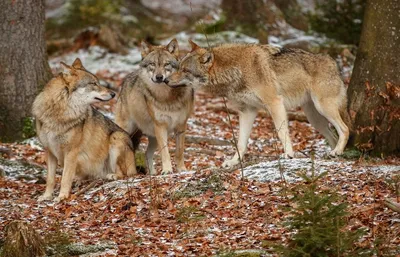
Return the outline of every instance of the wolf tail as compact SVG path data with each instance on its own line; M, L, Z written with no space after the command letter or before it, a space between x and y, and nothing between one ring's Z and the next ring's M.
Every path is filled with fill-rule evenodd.
M342 119L351 132L353 131L353 127L351 119L349 113L347 109L347 104L345 104L341 109L340 107L339 113L340 111L340 115Z
M344 105L343 103L342 109L341 107L340 110L339 110L341 118L348 128L350 133L349 136L346 146L347 147L352 147L354 144L355 136L354 132L353 125L350 115L347 108L347 100Z

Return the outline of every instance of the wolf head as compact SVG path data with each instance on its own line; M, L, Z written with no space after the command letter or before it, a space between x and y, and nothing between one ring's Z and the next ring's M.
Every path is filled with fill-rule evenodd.
M193 41L189 40L190 45L191 44L192 48L191 52L182 59L180 63L179 70L171 75L166 79L166 83L171 87L178 87L186 85L198 89L208 84L209 82L209 71L214 61L214 54L210 51L197 45Z
M71 101L78 103L78 101L80 105L86 105L102 101L107 101L115 97L115 93L100 85L98 78L83 67L81 60L78 57L71 66L68 65L62 62L61 63L64 69L61 75L67 86L64 88L66 89Z
M155 84L163 84L164 86L165 79L178 69L179 64L178 59L179 52L177 39L173 39L167 46L153 46L145 42L141 42L141 47L142 61L140 65L141 69L139 75L148 85Z

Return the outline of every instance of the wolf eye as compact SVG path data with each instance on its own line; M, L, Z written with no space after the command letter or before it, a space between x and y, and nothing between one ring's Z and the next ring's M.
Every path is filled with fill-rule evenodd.
M163 65L165 66L163 67L171 66L171 63L167 63Z
M152 67L155 67L155 63L149 63L148 65Z

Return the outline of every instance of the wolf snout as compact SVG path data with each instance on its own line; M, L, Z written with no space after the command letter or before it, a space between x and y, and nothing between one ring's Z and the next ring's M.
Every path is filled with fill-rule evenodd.
M114 98L116 95L116 93L111 91L110 94L111 98Z
M156 76L156 82L159 83L163 82L164 78L164 76L159 74L157 75Z

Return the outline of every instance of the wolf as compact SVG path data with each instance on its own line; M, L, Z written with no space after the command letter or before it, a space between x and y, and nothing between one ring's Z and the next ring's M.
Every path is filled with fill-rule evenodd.
M259 108L263 108L269 111L273 120L279 138L283 145L284 151L284 157L293 157L294 155L288 129L287 109L301 106L310 122L327 140L333 149L329 154L333 156L342 154L349 137L349 115L347 111L347 98L345 86L341 79L335 61L327 55L314 54L298 49L281 48L268 45L248 44L225 44L207 49L199 46L190 40L192 51L181 60L179 70L169 76L166 81L171 88L187 85L195 89L201 89L214 95L225 97L233 103L239 111L239 130L238 151L231 160L227 160L223 163L223 167L230 167L237 164L246 151L248 139ZM340 138L329 128L329 123L333 124Z
M179 65L178 59L179 51L178 40L174 39L165 46L154 46L142 41L141 48L142 61L138 70L128 75L123 82L121 92L116 107L116 123L133 137L138 131L148 136L148 146L146 150L146 158L150 174L156 174L154 169L153 158L157 146L161 153L162 165L162 174L167 174L172 172L172 167L171 160L168 148L168 135L172 133L176 134L176 150L175 157L177 170L180 171L186 170L183 157L186 126L187 121L193 111L194 91L192 88L184 86L171 88L165 84L165 79L176 71Z
M37 134L47 153L47 180L45 193L39 197L39 201L52 200L55 184L55 175L57 164L63 166L61 185L59 196L53 200L59 202L69 197L73 180L76 174L79 178L90 177L96 177L112 179L121 178L126 175L131 176L136 175L136 168L132 143L129 135L114 123L92 107L91 104L103 101L107 101L115 97L115 93L99 85L99 79L84 68L80 59L76 59L71 66L61 62L64 71L49 81L40 94L35 98L32 109L33 115L35 117Z

